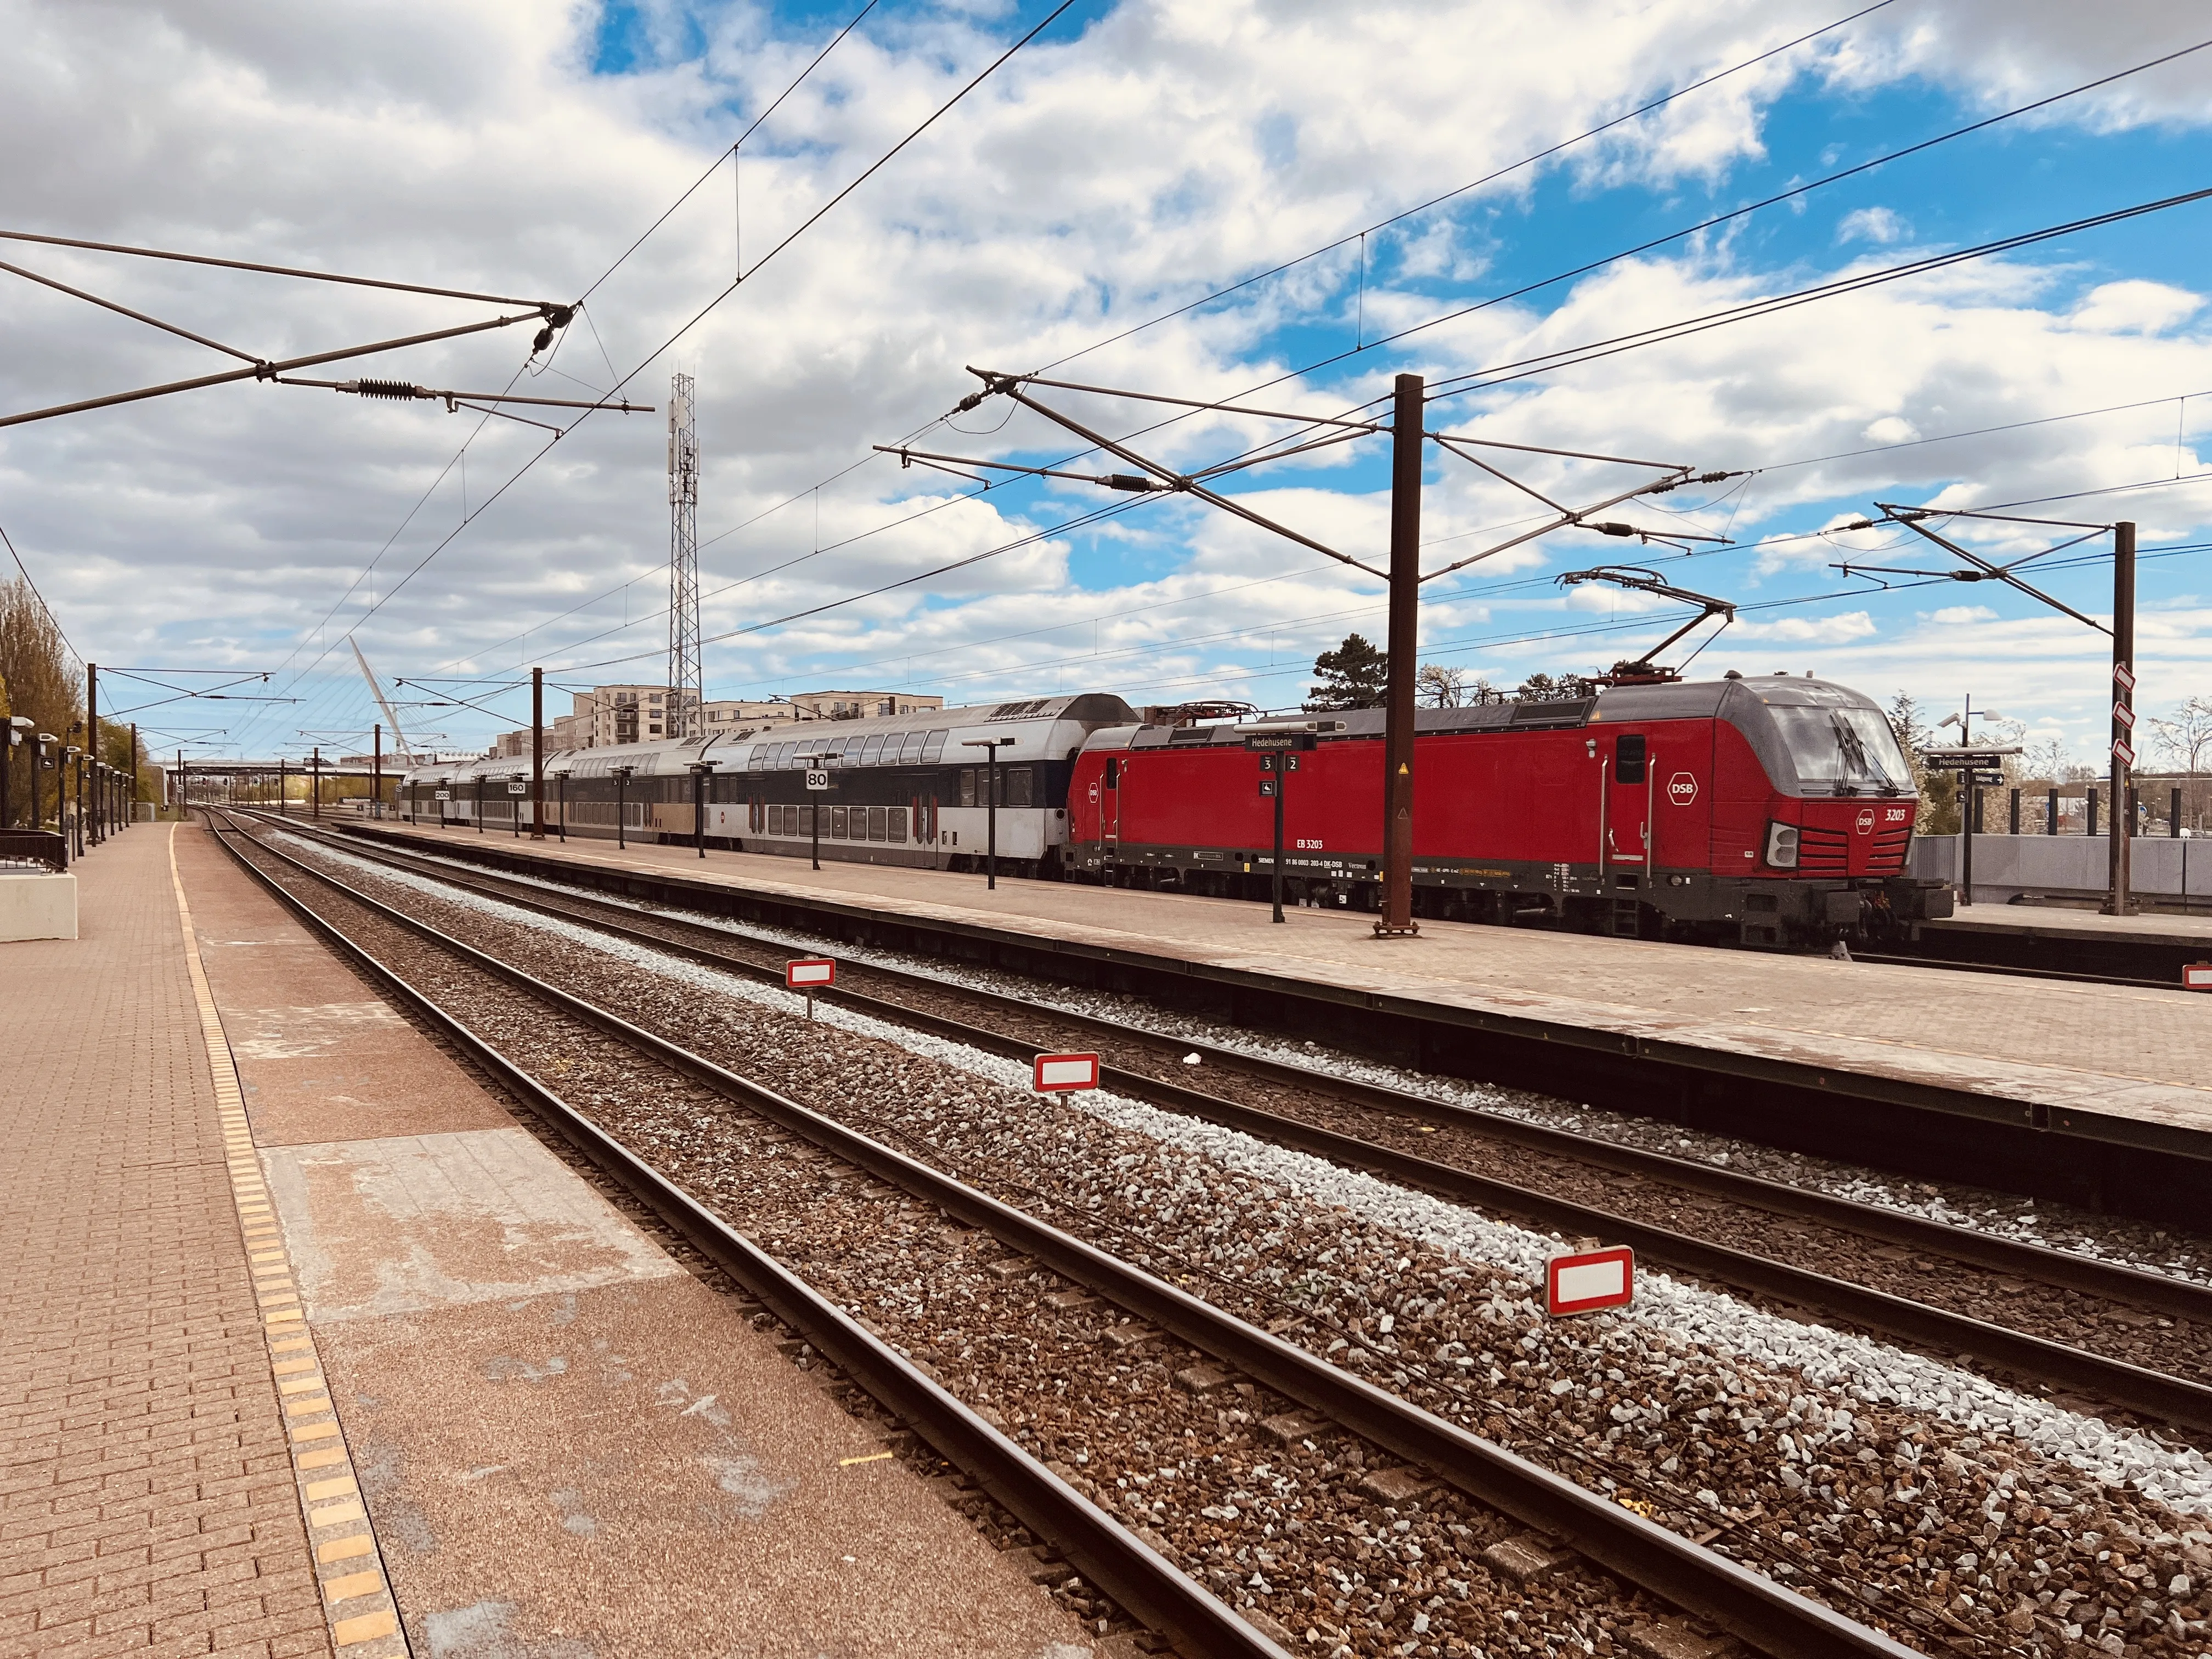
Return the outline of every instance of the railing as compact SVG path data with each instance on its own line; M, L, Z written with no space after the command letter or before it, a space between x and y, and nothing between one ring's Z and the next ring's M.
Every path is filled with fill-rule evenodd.
M51 831L10 829L0 830L0 866L36 866L58 871L66 870L68 864L68 845L64 835Z

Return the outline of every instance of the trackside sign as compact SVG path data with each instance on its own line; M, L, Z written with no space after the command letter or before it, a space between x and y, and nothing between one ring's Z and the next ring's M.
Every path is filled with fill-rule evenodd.
M1553 1316L1572 1316L1626 1305L1633 1300L1634 1257L1630 1247L1561 1254L1550 1258L1547 1263L1546 1290L1547 1313Z
M1034 1064L1034 1088L1041 1093L1096 1089L1098 1085L1099 1061L1096 1053L1036 1054Z
M799 959L787 962L787 984L789 988L804 990L827 988L835 984L836 965L834 959Z

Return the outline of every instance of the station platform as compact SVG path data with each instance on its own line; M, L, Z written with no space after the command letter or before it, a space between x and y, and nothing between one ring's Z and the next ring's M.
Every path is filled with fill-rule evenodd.
M137 826L82 860L80 939L0 945L0 1004L12 1014L0 1208L9 1261L0 1401L0 1654L441 1655L868 1654L1083 1656L1091 1646L1067 1617L854 1419L550 1152L235 866L196 826Z
M1979 903L1958 909L1951 918L1923 925L1935 933L1996 932L2040 934L2064 942L2111 941L2135 945L2172 945L2212 955L2212 915L2197 915L2148 911L2124 916L2108 915L2091 908L2048 905Z
M2032 978L1930 972L1928 968L1698 947L1461 923L1424 921L1419 939L1377 941L1364 914L1294 908L1275 927L1266 905L1159 892L1007 878L992 892L980 875L826 860L817 873L802 859L667 845L617 847L599 839L539 842L402 823L362 827L358 832L476 857L526 857L603 874L651 872L662 879L904 920L950 932L1121 962L1148 962L1214 980L1295 987L1372 1009L1410 1008L1479 1030L1669 1060L1820 1090L1867 1084L1883 1099L1917 1100L2063 1139L2069 1136L2166 1155L2212 1159L2212 1004L2197 993ZM2061 926L2092 927L2103 919L2069 914ZM2175 918L2130 918L2163 927Z

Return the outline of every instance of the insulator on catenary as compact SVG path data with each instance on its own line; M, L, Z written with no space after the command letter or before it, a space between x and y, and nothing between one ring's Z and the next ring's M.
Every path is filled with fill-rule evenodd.
M410 383L384 380L362 379L349 384L348 388L364 397L409 400L422 395L420 389Z

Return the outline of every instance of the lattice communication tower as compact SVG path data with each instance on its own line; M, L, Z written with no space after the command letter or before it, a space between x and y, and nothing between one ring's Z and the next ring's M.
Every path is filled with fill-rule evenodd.
M669 409L668 474L671 521L667 734L672 738L696 738L703 732L698 561L696 522L698 472L693 377L679 373L673 376Z

